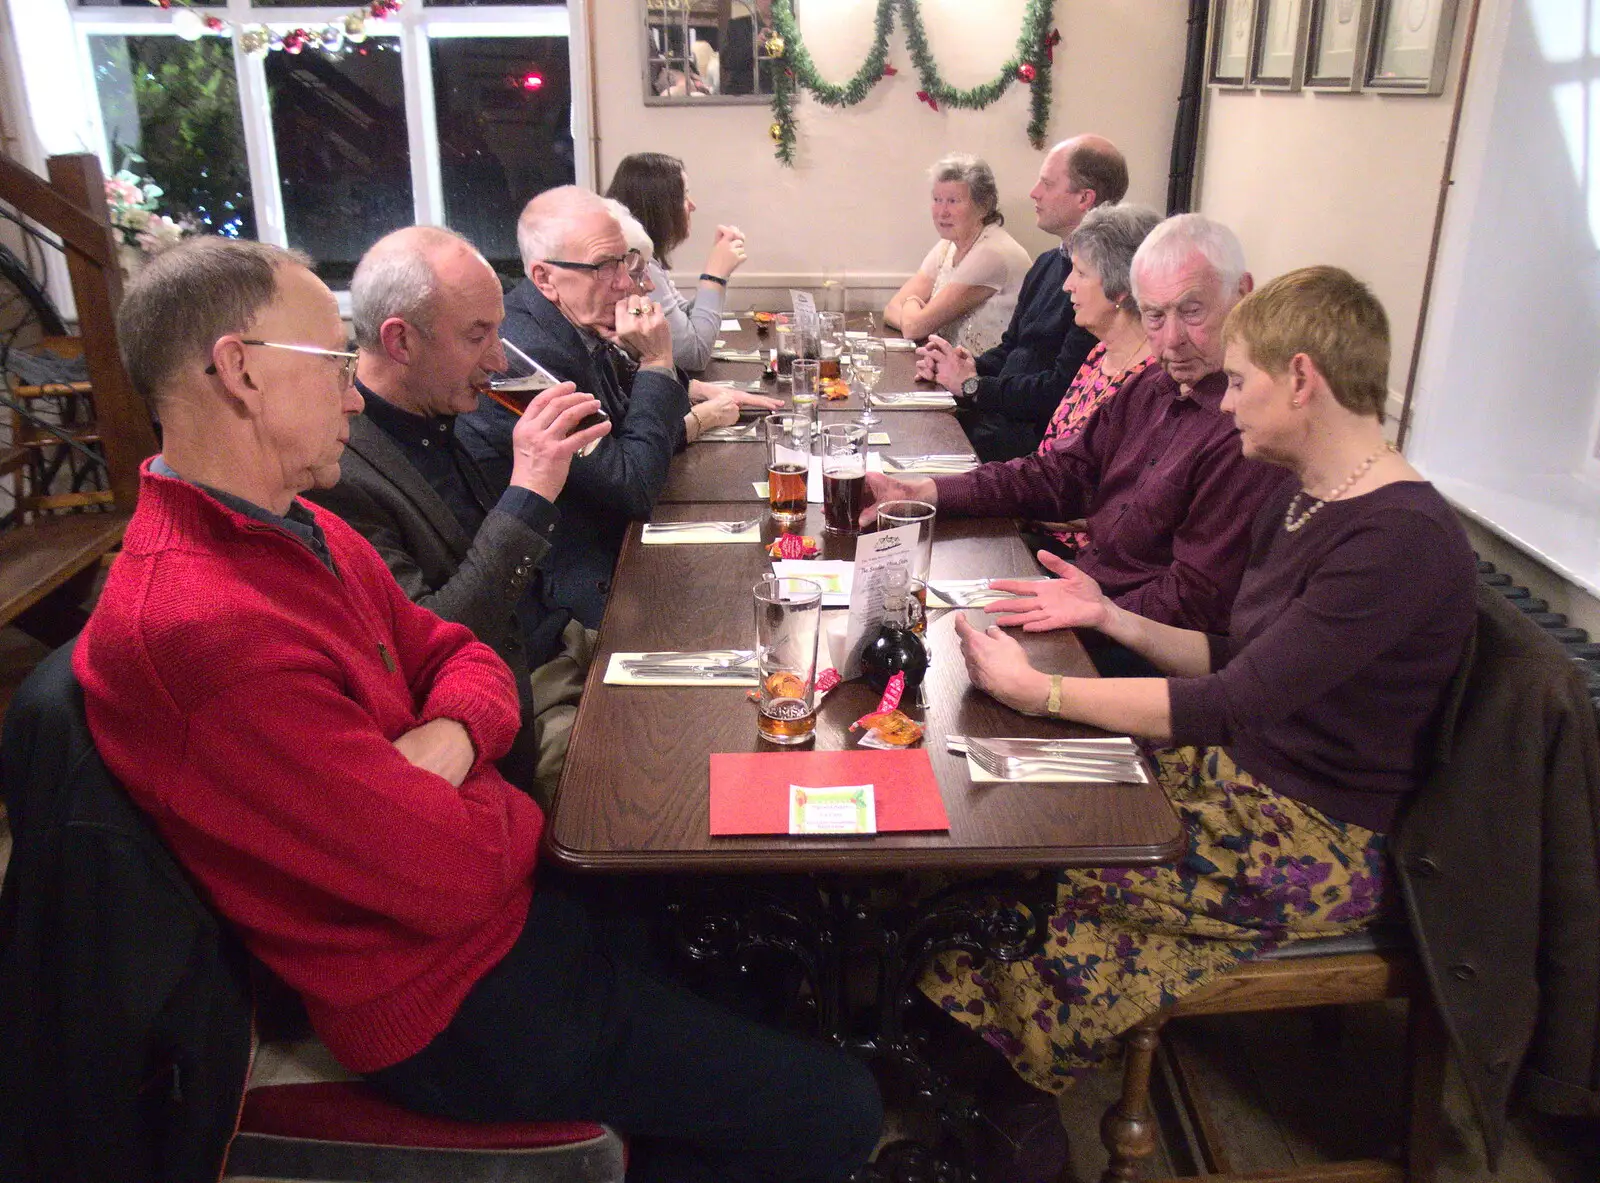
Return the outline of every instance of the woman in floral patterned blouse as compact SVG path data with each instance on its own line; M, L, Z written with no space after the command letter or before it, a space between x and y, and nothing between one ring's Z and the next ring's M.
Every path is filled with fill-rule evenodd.
M1073 265L1063 288L1072 298L1076 323L1099 338L1100 343L1091 351L1052 416L1039 451L1066 447L1083 430L1094 410L1154 361L1131 293L1130 266L1139 245L1161 219L1155 211L1140 205L1104 205L1091 210L1067 242ZM1023 534L1033 549L1047 549L1071 560L1087 541L1087 534L1068 523L1041 523Z

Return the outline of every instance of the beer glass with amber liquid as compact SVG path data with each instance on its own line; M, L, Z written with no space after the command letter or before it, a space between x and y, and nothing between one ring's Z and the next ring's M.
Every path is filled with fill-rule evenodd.
M807 487L811 449L811 418L809 414L779 413L764 418L768 456L769 510L777 523L787 526L802 522L806 517Z
M824 379L838 379L842 377L842 356L845 351L845 318L842 312L821 312L819 316L819 355L820 377Z
M779 745L797 745L813 739L815 731L815 681L821 622L822 588L817 582L799 578L767 576L754 585L755 651L759 682L758 732L763 739Z

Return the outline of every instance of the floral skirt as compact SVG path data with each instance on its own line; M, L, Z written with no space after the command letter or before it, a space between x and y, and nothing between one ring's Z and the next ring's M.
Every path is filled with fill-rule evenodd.
M1021 1076L1037 1088L1061 1092L1076 1076L1105 1059L1122 1032L1231 968L1288 940L1337 935L1359 929L1379 914L1385 880L1383 835L1331 820L1316 810L1261 786L1219 747L1157 750L1158 774L1186 829L1189 850L1177 864L1137 869L1066 870L1059 873L1056 903L1042 951L1020 962L976 964L969 954L949 951L934 962L919 983L927 997L1006 1055Z

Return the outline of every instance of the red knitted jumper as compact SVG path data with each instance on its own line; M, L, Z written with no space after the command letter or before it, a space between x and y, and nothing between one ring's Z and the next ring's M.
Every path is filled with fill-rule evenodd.
M336 516L310 506L325 534L338 574L287 533L229 510L194 485L150 474L147 466L124 546L74 656L99 754L256 955L302 996L317 1032L345 1067L358 1073L391 1065L419 1051L448 1024L468 990L510 950L525 921L543 818L537 804L501 779L491 762L505 753L519 725L518 697L507 667L467 630L409 602L369 543ZM412 765L391 745L400 734L441 716L461 721L476 748L477 762L460 788Z

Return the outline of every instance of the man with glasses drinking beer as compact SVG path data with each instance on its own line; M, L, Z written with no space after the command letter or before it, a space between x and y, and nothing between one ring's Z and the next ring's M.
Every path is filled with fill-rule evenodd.
M355 379L365 410L352 418L338 484L307 492L310 499L339 514L373 544L411 600L467 627L506 661L517 683L524 724L499 769L509 780L547 804L559 778L590 652L589 637L568 611L546 604L539 564L548 552L559 515L555 505L575 454L609 430L598 426L575 433L563 410L593 402L564 385L534 397L512 427L510 482L496 487L455 438L456 417L474 410L490 376L507 369L499 334L504 311L499 280L483 256L461 235L437 227L411 227L393 232L366 251L351 280L352 317L359 357Z
M646 265L639 252L629 249L617 222L600 197L574 185L543 192L529 202L518 221L518 243L526 277L507 295L503 336L557 378L594 393L612 419L613 431L590 455L575 460L559 504L562 514L546 564L546 602L566 609L587 627L598 628L610 587L610 579L629 521L647 519L666 482L670 460L685 437L685 416L691 413L689 397L674 368L670 332L659 306L637 291L636 280ZM501 484L511 468L511 438L516 416L487 397L457 424L461 441ZM640 358L636 370L628 353Z
M372 546L337 516L299 500L301 492L337 481L350 418L362 409L335 299L300 256L264 244L197 237L155 258L126 292L117 333L133 386L163 421L163 454L145 464L137 509L73 659L97 753L252 954L302 998L315 1031L341 1064L400 1104L434 1116L473 1121L598 1120L630 1137L630 1180L753 1179L799 1183L845 1180L875 1147L882 1110L870 1073L844 1052L762 1027L698 998L656 973L627 918L535 871L545 816L494 768L519 728L518 694L505 664L469 632L409 600ZM575 424L594 400L570 395Z

